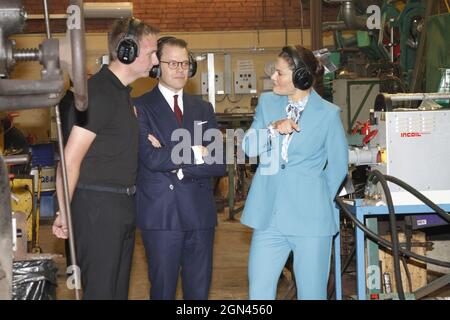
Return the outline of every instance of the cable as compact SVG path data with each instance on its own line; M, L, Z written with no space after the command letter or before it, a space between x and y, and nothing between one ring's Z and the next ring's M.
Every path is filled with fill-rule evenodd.
M448 1L449 0L444 0L444 2L446 6L449 13L450 13L450 7Z
M406 259L403 255L401 258L402 263L404 267L406 276L408 281L409 290L411 290L408 292L413 292L412 287L412 281L411 276L407 263Z
M242 93L241 96L240 94L238 100L231 100L228 94L226 95L229 102L232 103L237 103L241 101L243 97Z
M400 262L399 255L399 241L397 232L396 227L396 221L395 210L391 194L389 188L387 184L387 180L381 172L377 170L374 170L369 173L368 181L374 180L373 183L379 182L381 185L386 198L389 214L389 223L391 235L392 247L394 269L394 273L396 282L396 286L400 301L401 300L405 300L405 298L401 276Z
M428 206L433 210L442 218L448 223L450 223L450 215L445 211L434 203L428 198L417 190L408 184L401 180L392 176L386 175L385 176L386 180L396 184L412 194L418 199Z
M223 95L225 96L221 99L216 99L218 98L215 99L216 103L220 103L224 101L226 99L227 95Z
M371 240L384 247L391 250L392 246L392 243L381 237L377 234L368 228L353 215L347 207L347 206L341 198L337 197L335 199L336 203L340 206L344 213L354 222L356 226L360 228ZM400 247L399 251L406 256L413 258L420 261L428 263L447 268L450 268L450 262L444 261L439 260L423 256L420 255L407 250Z

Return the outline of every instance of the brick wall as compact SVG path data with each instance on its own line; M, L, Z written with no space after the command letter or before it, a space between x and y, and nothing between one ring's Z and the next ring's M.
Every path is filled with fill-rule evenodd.
M272 29L295 28L300 27L300 1L296 0L133 0L134 15L148 23L157 27L163 32L194 31L216 31L239 30ZM86 23L86 31L91 32L105 32L111 24L111 19L89 19ZM43 14L42 0L21 0L28 14ZM65 0L48 0L49 9L50 13L60 14L64 13L69 1ZM45 32L43 20L33 21L29 19L25 33L41 33ZM336 19L337 11L336 7L323 7L322 21L331 21ZM65 20L51 20L52 32L65 32ZM309 27L309 1L304 1L303 23L305 27ZM125 0L89 0L85 2L121 2Z

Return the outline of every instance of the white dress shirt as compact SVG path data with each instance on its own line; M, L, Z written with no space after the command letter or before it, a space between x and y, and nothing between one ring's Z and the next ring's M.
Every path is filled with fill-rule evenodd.
M182 113L184 113L183 94L183 89L175 93L171 90L167 88L159 82L158 87L163 96L168 103L173 112L174 110L174 95L178 95L178 100L177 98L178 105Z

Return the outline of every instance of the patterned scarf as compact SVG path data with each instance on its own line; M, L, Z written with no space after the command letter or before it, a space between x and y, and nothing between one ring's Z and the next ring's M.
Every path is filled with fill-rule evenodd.
M308 101L309 95L298 101L290 101L286 107L287 119L292 119L295 123L299 124L299 121L302 114ZM293 133L283 136L281 156L285 162L288 162L288 148L292 138Z

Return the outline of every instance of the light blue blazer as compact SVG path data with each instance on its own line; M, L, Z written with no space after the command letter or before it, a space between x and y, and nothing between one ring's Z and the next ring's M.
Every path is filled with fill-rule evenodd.
M339 211L334 202L334 198L348 170L348 146L341 120L339 107L321 98L313 89L299 121L300 132L294 132L288 150L288 163L281 158L282 134L276 137L269 144L267 126L273 121L286 118L285 108L288 103L288 97L264 92L260 98L251 128L246 132L242 144L243 151L250 157L259 156L259 164L248 195L241 222L251 228L265 230L274 216L278 230L287 235L306 236L329 236L338 233Z

